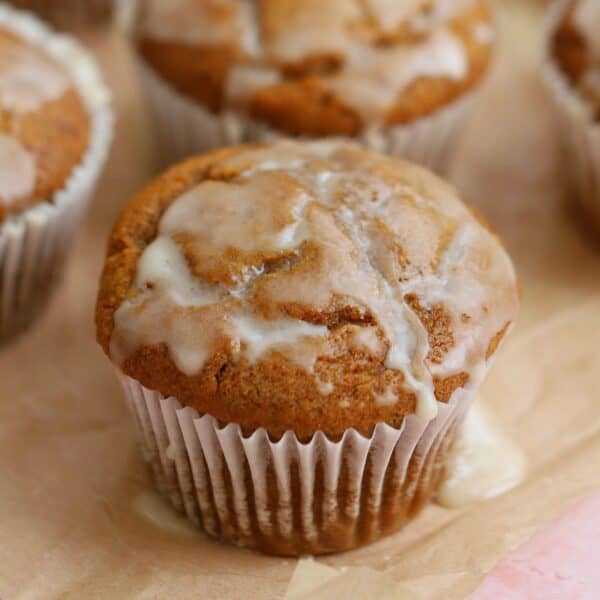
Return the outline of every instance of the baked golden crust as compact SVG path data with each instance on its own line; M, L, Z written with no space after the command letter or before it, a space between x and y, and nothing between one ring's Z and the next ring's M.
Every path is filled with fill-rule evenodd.
M220 111L223 107L223 91L226 73L240 56L240 51L230 46L206 46L192 47L181 44L155 42L141 38L138 44L138 51L160 76L174 85L177 90L208 107L211 111Z
M19 9L33 12L54 26L63 29L77 28L84 25L105 23L109 21L114 11L114 2L110 0L9 0L9 4Z
M598 81L600 69L600 55L597 56L598 48L583 29L576 13L584 4L580 0L572 0L565 5L565 11L551 38L551 52L558 66L571 84L590 104L595 112L596 118L600 118L600 85ZM596 8L596 18L600 21L600 9ZM596 36L600 35L596 30ZM589 27L593 29L593 24Z
M385 127L411 122L446 106L476 86L487 70L493 53L489 37L492 26L487 0L460 1L452 12L417 27L405 19L390 27L386 17L377 14L368 1L338 0L327 7L313 0L294 1L264 0L258 6L251 28L260 39L249 46L244 39L220 39L211 44L201 43L201 36L180 40L170 31L161 36L143 21L138 36L138 50L145 63L177 90L215 112L230 108L239 109L282 132L314 136L333 135L356 135L374 124ZM393 92L388 92L382 106L366 107L358 99L361 93L350 93L346 90L355 87L354 76L368 78L359 86L370 88L373 95L381 83L377 73L360 73L361 61L354 63L358 51L384 55L393 51L416 49L434 37L441 26L456 40L464 54L465 68L460 74L431 71L424 67L422 74L414 73ZM316 34L327 38L325 25L331 25L331 44L315 45L305 39L296 23L324 28ZM420 11L414 18L423 20L430 14L444 10L444 0L424 1ZM238 70L259 69L255 79L252 72L244 76L254 83L244 82L242 98L237 91ZM387 71L412 71L414 66L400 64L383 68ZM452 49L437 52L430 60L443 62ZM191 0L193 5L212 5L211 0ZM225 17L220 13L220 26ZM285 39L288 31L291 41Z
M554 34L552 40L552 50L555 58L561 69L573 84L577 83L591 63L591 57L589 53L584 35L577 26L573 19L573 14L577 4L576 0L572 0L568 6L564 16Z
M4 190L0 190L0 223L10 215L20 212L36 203L51 201L53 194L62 189L75 166L80 162L88 146L90 131L89 116L81 99L74 87L69 84L64 87L58 96L42 101L32 109L22 110L17 106L3 106L0 100L0 135L15 141L31 158L34 168L34 181L25 194L8 197L3 197ZM36 66L43 78L45 66L50 65L49 59L41 54L38 50L30 47L12 33L0 30L0 52L12 52L15 48L28 52L27 60L36 61ZM11 66L0 62L0 76ZM10 83L3 85L2 90L9 89ZM4 160L8 160L12 157L5 155ZM51 69L59 69L53 63Z
M344 295L332 294L327 301L319 301L323 263L331 259L328 249L340 230L322 229L328 221L320 220L322 239L306 238L297 248L244 250L243 241L229 240L221 250L211 251L203 239L179 232L172 235L193 279L185 285L189 288L200 282L210 288L231 290L218 302L194 306L186 301L178 308L161 309L152 322L157 329L178 319L186 329L211 342L200 367L189 373L173 351L173 343L160 338L120 346L121 340L138 327L137 313L148 309L155 283L140 284L141 262L149 247L164 237L165 225L185 195L199 189L239 186L239 196L254 185L266 183L280 199L273 204L273 221L264 225L264 211L250 219L259 219L250 240L262 239L266 227L274 226L283 231L297 209L277 208L311 190L302 174L321 176L342 165L341 183L331 198L356 194L356 201L367 203L378 185L410 190L397 207L411 224L410 238L401 243L392 230L401 222L370 221L372 239L382 244L380 254L390 243L401 277L409 282L425 280L457 251L451 249L462 223L483 240L481 253L476 249L473 261L487 265L500 277L492 296L482 296L486 305L469 308L471 314L450 319L448 303L441 301L431 304L423 291L406 294L403 302L415 312L428 339L426 363L432 368L431 385L439 402L447 402L455 390L471 383L471 359L454 360L448 369L444 363L466 341L465 335L482 336L478 361L490 356L517 308L517 293L510 264L499 244L438 179L417 167L340 143L302 144L283 142L269 146L249 146L224 149L190 159L166 172L142 191L125 207L110 237L96 309L97 340L122 371L145 385L226 423L239 423L247 433L263 426L274 439L291 429L303 440L319 429L335 440L351 427L368 436L378 421L398 427L417 407L417 395L402 369L389 367L387 362L392 344L372 308ZM294 352L313 352L312 347L304 348L303 337L287 352L276 346L252 359L219 324L241 311L236 284L253 271L244 293L252 304L252 317L271 323L278 319L322 329L325 335L315 340L314 361L311 369L293 357ZM375 188L363 187L351 178L362 170L377 183ZM289 293L302 280L311 292L302 302ZM419 208L422 197L432 201L431 208ZM320 219L323 205L309 205ZM360 273L349 288L362 286ZM485 328L477 330L474 322L482 317ZM124 306L134 311L118 318ZM344 188L346 176L353 186ZM336 278L335 269L324 274ZM483 281L487 274L473 275ZM335 243L346 244L343 236Z

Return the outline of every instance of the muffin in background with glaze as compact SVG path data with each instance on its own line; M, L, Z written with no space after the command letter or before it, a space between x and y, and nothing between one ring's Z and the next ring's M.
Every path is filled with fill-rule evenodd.
M121 377L146 459L150 462L158 488L182 511L214 537L272 553L290 555L334 552L365 544L394 531L418 513L440 484L447 452L491 361L517 313L518 297L514 267L497 237L471 213L447 184L420 167L340 141L302 142L280 141L269 144L234 147L191 158L163 174L126 205L110 238L96 309L97 338Z
M600 3L595 0L570 0L563 2L558 2L551 13L551 23L544 74L561 119L563 137L566 143L565 157L573 189L594 226L600 233Z
M0 200L0 223L36 204L42 199L50 198L63 187L72 170L80 162L89 143L90 127L89 117L83 100L66 72L40 49L32 46L20 37L5 29L0 29L0 70L2 95L0 101L2 108L7 114L0 124L2 154ZM29 76L29 81L24 81L21 77ZM35 78L37 85L29 87Z
M30 324L45 305L68 253L71 240L90 197L106 156L112 132L112 119L108 95L93 60L74 41L47 30L43 24L29 15L0 6L0 197L0 344L11 338Z
M445 168L475 93L487 71L493 54L494 29L487 0L418 0L410 2L339 0L266 0L256 4L238 0L186 0L174 3L163 0L149 0L142 7L136 35L136 45L145 82L157 120L162 149L168 162L221 146L284 135L311 138L342 136L357 140L374 149L400 155L440 171Z

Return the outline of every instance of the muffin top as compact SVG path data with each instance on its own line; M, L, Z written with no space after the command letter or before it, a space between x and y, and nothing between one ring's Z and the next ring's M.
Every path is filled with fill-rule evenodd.
M78 29L82 26L87 25L108 23L114 11L113 0L93 0L74 2L70 0L8 0L9 4L19 9L34 12L45 21L60 29Z
M515 315L518 301L513 265L497 238L478 220L445 183L419 167L338 141L299 143L280 141L269 145L233 147L193 158L168 171L127 204L111 236L97 304L96 320L99 343L122 371L147 387L227 422L239 423L248 432L264 426L275 438L290 428L303 440L319 429L334 438L351 426L368 436L378 421L399 427L404 416L415 413L427 420L436 415L437 401L446 402L457 388L478 385L490 358Z
M66 73L60 66L42 51L7 30L0 28L0 183L0 224L10 216L38 202L51 200L54 193L62 188L73 169L81 159L88 145L89 129L89 118L84 104Z
M144 4L138 30L138 49L145 61L164 79L181 92L216 112L226 109L239 110L283 132L316 136L334 134L355 136L372 127L386 127L415 120L446 105L474 86L483 75L490 59L493 32L486 0L255 0L149 0Z
M596 0L571 0L566 5L566 11L552 39L553 53L561 69L591 107L596 118L600 120L600 2Z

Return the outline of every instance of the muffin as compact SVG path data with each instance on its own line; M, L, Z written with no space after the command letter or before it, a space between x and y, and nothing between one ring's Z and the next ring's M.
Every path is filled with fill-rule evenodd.
M496 236L462 204L450 187L421 168L341 140L314 142L275 141L268 144L232 147L191 158L167 171L126 205L111 235L96 308L97 339L117 369L133 414L144 456L150 462L159 490L211 535L233 543L283 555L316 554L350 549L396 530L419 511L440 484L444 461L458 426L516 312L518 299L513 265Z
M185 0L174 3L163 0L149 0L142 7L135 41L144 79L154 111L166 160L171 161L220 146L284 135L311 138L342 136L357 140L374 149L403 156L443 171L472 97L488 69L491 60L494 31L486 0L417 0L409 3L374 0L365 1L265 0L256 4L240 0Z
M73 41L50 32L36 20L28 15L0 6L0 180L2 184L0 188L0 344L27 326L45 304L63 264L76 228L86 206L105 159L111 135L111 115L107 93L91 58Z
M571 0L558 4L552 15L548 49L548 59L545 69L545 78L559 112L563 135L567 148L565 155L574 190L595 227L600 231L600 4L595 0Z
M72 29L84 26L105 24L110 22L113 15L115 0L8 0L10 4L16 8L33 12L41 18L59 29Z

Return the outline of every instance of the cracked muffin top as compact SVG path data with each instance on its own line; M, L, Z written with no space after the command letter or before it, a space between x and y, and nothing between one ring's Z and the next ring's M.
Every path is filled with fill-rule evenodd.
M447 105L475 86L486 70L491 57L493 30L487 0L326 0L149 0L144 4L137 32L137 47L145 63L177 90L215 112L232 109L246 113L282 132L315 136L332 134L356 136L373 127L383 128L415 120Z
M600 2L596 0L571 0L565 4L566 8L563 17L553 35L552 40L552 52L560 68L571 83L590 106L597 120L600 120Z
M123 210L110 239L96 310L98 340L118 368L147 387L227 422L239 423L247 433L263 426L274 438L291 429L304 440L320 429L333 439L352 426L367 436L379 421L398 427L407 414L433 419L439 402L447 402L456 389L479 385L487 363L513 319L519 302L513 265L498 239L457 197L452 188L422 168L338 141L305 143L282 141L266 145L233 147L192 158L166 172L134 198Z
M74 167L79 163L88 146L89 130L89 118L85 105L68 76L59 65L42 51L0 27L0 224L11 215L20 212L38 202L50 201L54 193L63 188Z

